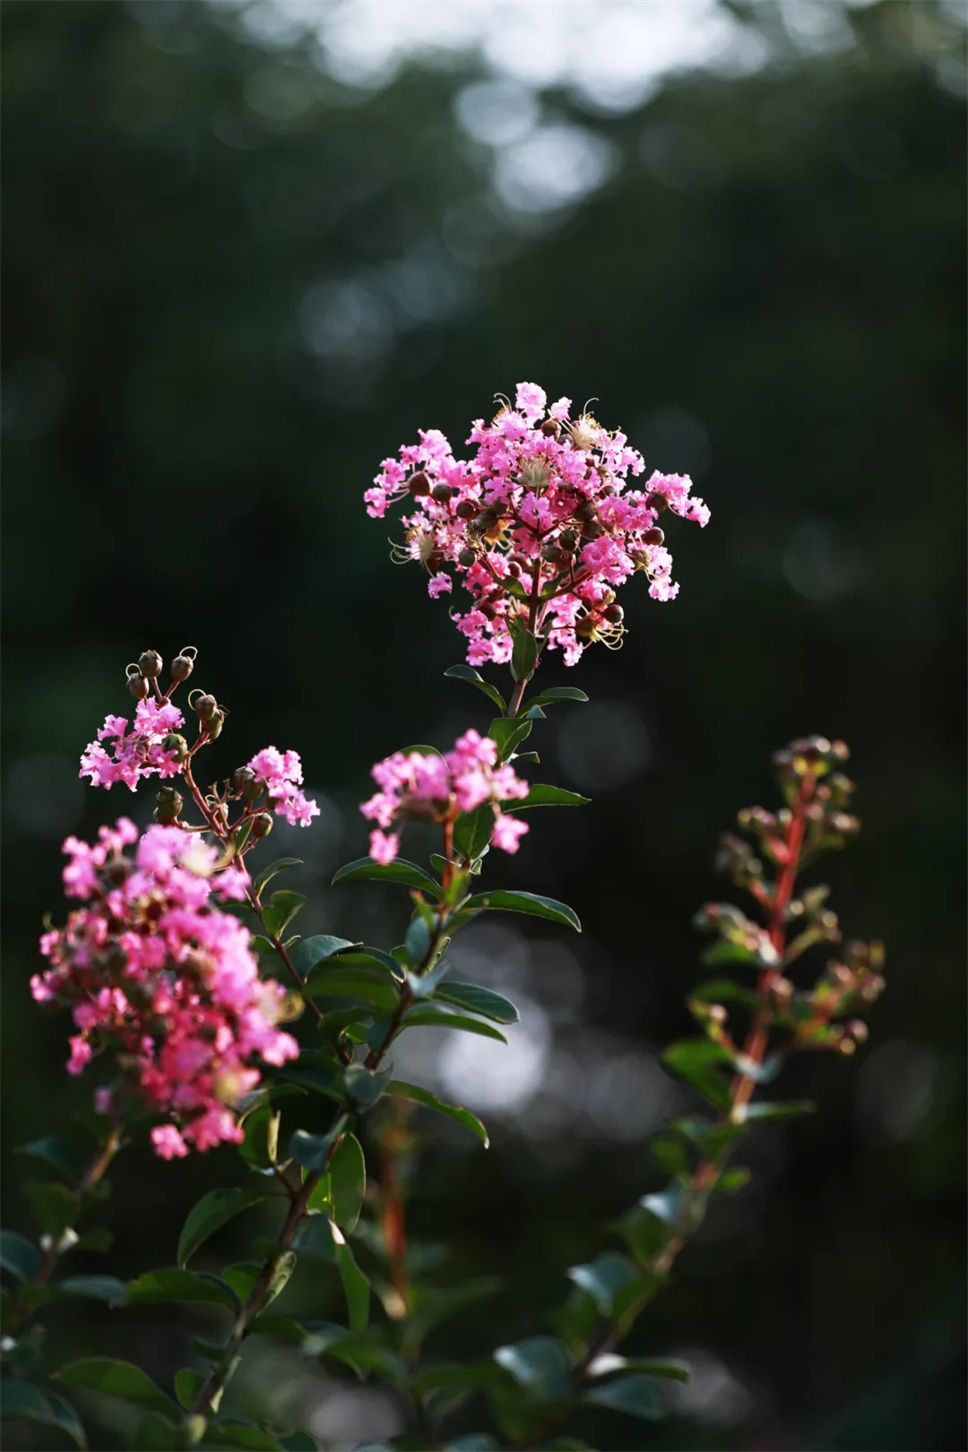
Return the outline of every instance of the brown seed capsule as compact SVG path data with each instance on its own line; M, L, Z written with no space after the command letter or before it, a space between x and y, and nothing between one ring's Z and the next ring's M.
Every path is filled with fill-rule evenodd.
M660 513L668 507L668 501L666 496L660 492L654 492L647 497L646 502L646 507L656 512Z
M185 654L180 654L171 661L170 671L174 680L179 681L183 681L190 676L194 667L194 660L189 656Z
M459 502L455 509L455 513L457 517L463 520L473 519L477 513L477 507L470 499Z
M558 538L558 542L561 548L569 552L574 551L577 546L578 540L578 536L575 530L571 529L567 529L562 531Z
M584 500L575 508L574 513L575 518L580 521L587 521L595 518L596 514L596 509L594 503L589 500Z
M545 545L541 551L541 558L547 562L556 566L565 562L568 557L567 552L561 548L557 542L552 541Z
M207 694L201 694L194 700L194 709L199 719L205 722L211 722L218 711L218 703L214 696Z
M642 537L645 545L652 546L659 546L664 543L665 537L663 530L657 527L653 527L644 532Z
M494 528L498 523L499 516L493 510L486 510L477 515L473 522L475 529L481 533L486 533Z
M273 820L271 816L268 812L261 812L252 819L252 834L256 839L260 839L266 836L271 832L273 825Z
M433 499L437 502L443 504L448 503L452 498L456 491L446 484L438 484L431 491Z
M463 568L468 568L474 564L477 558L476 552L469 548L465 548L460 551L458 555L458 562Z
M160 674L163 664L162 658L158 652L151 650L147 650L140 655L138 663L142 674L149 678L155 678Z
M611 623L618 624L624 619L624 611L622 607L614 603L607 606L603 613L606 620Z
M240 795L245 792L246 787L257 780L255 772L249 767L245 766L236 769L232 777L233 786L233 790Z
M560 426L557 420L548 418L541 424L541 432L544 436L558 438L560 431Z
M127 687L131 695L136 699L143 699L147 697L150 690L149 680L139 672L136 674L129 674L127 681Z
M431 492L431 487L429 479L425 472L419 471L412 476L408 484L408 488L410 493L415 496L428 496Z
M605 532L604 526L596 519L591 519L584 523L582 527L582 535L585 539L592 540L600 538Z

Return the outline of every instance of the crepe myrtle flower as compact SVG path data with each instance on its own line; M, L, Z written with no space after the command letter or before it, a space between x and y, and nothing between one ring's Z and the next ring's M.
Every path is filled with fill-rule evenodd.
M142 836L129 820L121 817L114 828L103 827L94 845L70 836L63 845L69 860L63 874L66 895L81 902L62 927L44 932L39 946L50 967L30 980L34 1000L69 1007L77 1031L71 1038L67 1072L79 1076L93 1059L113 1059L114 1081L95 1090L95 1109L108 1114L122 1098L134 1098L144 1110L164 1119L151 1133L156 1154L167 1159L243 1138L234 1106L261 1082L259 1060L277 1066L299 1054L297 1042L277 1026L288 1013L288 998L280 983L260 979L247 928L218 904L245 899L249 881L245 868L225 861L218 848L178 826L151 825Z
M575 664L591 642L619 645L625 628L615 592L634 572L645 574L652 599L674 600L679 588L672 578L672 558L657 520L666 512L706 525L710 509L692 493L688 476L653 472L638 489L626 488L628 479L645 475L645 461L620 430L609 432L587 411L572 419L570 398L547 405L546 392L534 383L520 383L513 407L507 398L491 422L475 421L467 443L474 451L470 460L457 460L447 439L439 430L419 430L419 443L401 447L398 457L386 459L365 497L368 514L381 519L390 505L408 499L414 508L403 516L405 540L392 551L398 561L418 560L428 572L430 597L452 594L455 575L471 595L470 609L451 609L452 618L467 641L469 664L509 661L513 647L512 624L527 624L545 647L562 649L566 664Z
M527 824L500 811L500 803L522 799L528 795L529 785L517 777L511 765L500 765L497 743L472 729L463 734L448 753L398 752L375 764L371 774L380 789L360 807L361 814L378 824L370 837L370 853L374 860L385 865L397 856L400 833L388 830L396 821L419 820L442 823L449 834L458 815L490 803L495 816L491 844L511 854L517 851L520 839L528 830Z

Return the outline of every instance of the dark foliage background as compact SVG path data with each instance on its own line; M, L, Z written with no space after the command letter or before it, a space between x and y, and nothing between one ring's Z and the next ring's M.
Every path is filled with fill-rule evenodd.
M489 194L489 150L456 123L454 99L482 70L409 67L382 89L355 92L315 70L309 41L260 45L224 7L7 1L3 8L6 807L4 1010L7 1224L29 1228L11 1166L15 1145L68 1121L80 1090L62 1072L67 1024L39 1015L27 992L42 912L60 907L58 841L139 805L80 787L74 762L107 711L124 712L123 664L144 648L200 647L199 681L232 707L215 768L227 771L268 741L298 748L327 809L305 851L315 928L392 943L402 908L389 891L327 887L331 870L365 845L356 808L375 757L488 719L443 669L459 657L455 634L414 571L389 568L385 525L366 520L360 496L385 454L431 425L460 441L496 391L530 378L624 426L654 466L692 471L714 511L709 530L675 530L679 601L659 607L633 582L624 597L630 633L622 654L589 653L579 678L596 705L563 709L543 727L544 778L587 789L594 804L568 820L537 816L521 855L491 872L574 903L587 927L581 942L500 929L476 942L482 972L507 970L536 1006L515 1064L543 1045L542 1090L492 1114L489 1156L430 1131L417 1173L413 1221L422 1236L456 1243L456 1274L504 1274L507 1293L460 1321L438 1347L471 1353L533 1330L563 1288L562 1270L601 1248L602 1224L659 1181L643 1141L671 1101L653 1055L687 1020L681 1002L697 970L691 912L720 888L710 869L717 835L740 805L768 798L767 755L793 735L818 730L850 741L864 834L828 871L847 932L888 942L889 987L859 1061L810 1060L791 1073L791 1088L820 1100L818 1116L753 1143L754 1188L715 1214L635 1338L642 1350L691 1352L702 1373L679 1418L646 1433L609 1414L586 1429L599 1447L963 1448L963 844L964 128L956 78L964 40L956 6L896 0L848 11L854 44L833 54L800 51L770 4L752 8L772 58L745 78L680 75L636 110L603 117L564 93L544 97L545 111L605 139L616 162L610 181L556 217L516 217ZM108 1209L120 1275L171 1261L180 1219L197 1194L233 1173L232 1152L163 1167L139 1143L119 1164ZM164 1382L187 1357L184 1319L56 1308L47 1319L62 1350L98 1347L141 1359ZM393 1410L343 1391L333 1441L371 1436ZM254 1356L246 1386L304 1378L311 1369ZM311 1412L324 1395L318 1379L299 1392ZM340 1304L326 1281L322 1314ZM102 1446L124 1444L107 1421ZM228 1231L215 1249L241 1254Z

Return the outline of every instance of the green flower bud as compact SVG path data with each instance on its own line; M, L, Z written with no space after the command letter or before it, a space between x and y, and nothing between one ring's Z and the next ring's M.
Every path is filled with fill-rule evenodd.
M153 818L156 823L167 825L176 823L184 804L182 795L172 786L164 786L157 793Z
M252 834L254 838L259 839L266 837L271 832L273 825L273 820L271 815L267 812L261 812L252 819Z
M458 553L458 563L463 567L468 568L475 563L477 556L473 549L465 548Z
M218 703L214 696L207 694L201 694L194 700L194 710L201 721L211 723L218 711Z
M207 727L208 735L211 740L215 740L221 733L224 724L225 714L222 710L216 709L215 713L207 722Z
M178 733L173 732L166 735L161 744L163 750L175 753L178 760L182 761L187 758L189 751L188 743L185 737Z

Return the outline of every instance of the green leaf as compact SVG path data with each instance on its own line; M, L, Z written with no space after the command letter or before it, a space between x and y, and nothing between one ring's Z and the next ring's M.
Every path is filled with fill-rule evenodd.
M410 1329L415 1339L419 1342L435 1327L471 1306L495 1295L504 1289L504 1282L498 1277L481 1277L450 1287L442 1288L419 1285L413 1288L413 1302L410 1319Z
M205 1384L206 1378L202 1373L189 1368L182 1368L175 1373L175 1388L177 1400L184 1410L190 1411L195 1401Z
M623 1216L619 1224L622 1233L640 1264L647 1265L668 1240L670 1228L666 1218L657 1214L648 1206L640 1202Z
M289 955L293 965L300 977L304 979L322 961L347 951L359 948L363 944L330 935L320 934L301 939L290 951Z
M282 857L271 862L258 874L253 883L253 891L256 896L260 896L263 890L274 877L282 871L294 866L302 865L303 860L290 857Z
M726 1064L732 1066L733 1061L728 1052L719 1045L704 1039L686 1039L673 1044L662 1053L662 1061L721 1111L730 1111L731 1099L728 1085L719 1072L719 1066Z
M184 1445L182 1438L168 1418L152 1411L140 1419L131 1442L132 1452L178 1452Z
M701 983L693 990L692 997L703 1003L736 1001L755 1012L760 1005L755 993L729 979L710 979Z
M347 1066L344 1072L343 1079L346 1092L353 1101L362 1106L370 1106L383 1094L390 1079L391 1069L372 1071L361 1063L354 1063Z
M56 1379L70 1385L97 1391L117 1397L170 1418L177 1411L173 1403L150 1379L140 1368L128 1362L104 1357L77 1359L53 1374Z
M40 1267L40 1254L32 1243L23 1236L16 1232L0 1230L0 1265L21 1280L32 1281L36 1278Z
M675 1380L681 1383L688 1383L691 1375L688 1365L684 1362L667 1358L648 1358L636 1357L630 1358L612 1353L604 1353L593 1360L588 1369L588 1375L593 1378L611 1375L619 1371L632 1372L659 1378Z
M93 1274L69 1277L57 1283L56 1288L71 1295L91 1298L103 1301L111 1306L118 1306L125 1303L127 1296L126 1284L114 1276Z
M388 864L379 864L368 856L347 864L338 870L332 879L333 886L341 881L364 880L376 880L400 883L429 893L438 898L441 893L440 884L422 868L404 859L398 858Z
M712 1194L717 1195L728 1195L736 1193L746 1187L751 1179L751 1171L746 1167L737 1167L724 1172L712 1188Z
M523 631L516 637L513 648L511 663L511 670L514 680L519 683L530 679L534 672L538 650L537 642L533 634L528 631Z
M213 1277L194 1273L178 1267L169 1267L146 1273L127 1283L127 1304L204 1303L216 1304L233 1311L237 1310L237 1300L227 1286Z
M742 1125L731 1122L719 1123L696 1116L689 1116L671 1119L668 1126L681 1134L705 1154L709 1156L717 1156L721 1150L728 1147L742 1132Z
M533 721L526 719L509 719L501 717L492 721L489 727L488 734L498 745L500 761L506 762L518 744L529 736L533 727Z
M411 1100L448 1117L467 1128L478 1137L486 1148L490 1144L485 1126L473 1113L464 1107L448 1104L426 1089L406 1082L393 1080L387 1087L386 1093L391 1096Z
M356 966L343 967L344 958L337 958L336 966L323 968L312 977L303 989L304 996L315 998L345 998L356 999L371 1006L384 1016L390 1016L398 1009L399 995L395 984L383 972Z
M289 1148L290 1157L298 1164L312 1173L325 1173L327 1169L331 1150L341 1131L341 1127L344 1122L341 1118L340 1128L335 1128L325 1135L312 1135L298 1128L290 1137Z
M263 920L266 930L272 938L279 939L288 925L307 901L304 895L286 890L280 890L273 893L268 904L263 911Z
M365 1331L369 1321L370 1299L370 1287L368 1279L360 1269L340 1229L323 1215L316 1215L303 1222L296 1235L295 1244L298 1250L337 1266L342 1281L348 1308L350 1329L357 1334Z
M429 925L423 918L418 916L413 919L408 926L405 937L405 946L413 964L417 965L422 964L429 952L431 940L431 931Z
M433 996L435 1000L451 1003L499 1023L512 1024L519 1020L518 1010L510 1001L489 989L477 985L448 981L436 989Z
M358 1221L366 1188L366 1168L363 1150L354 1135L347 1133L332 1155L329 1166L329 1176L333 1218L338 1226L347 1234L352 1233Z
M87 1445L84 1430L75 1410L67 1400L56 1393L45 1391L21 1381L5 1380L0 1385L0 1415L6 1419L22 1418L57 1428L73 1440L76 1446L83 1452Z
M564 701L587 702L589 698L582 690L574 687L565 686L546 689L530 700L529 705L538 705L542 707Z
M318 1452L318 1445L314 1438L304 1431L299 1430L280 1439L280 1445L287 1452Z
M498 1348L494 1353L494 1360L510 1374L521 1385L546 1397L559 1396L565 1392L571 1371L571 1360L563 1343L555 1338L540 1336Z
M238 1422L222 1422L216 1423L209 1421L204 1436L204 1445L234 1449L243 1449L243 1452L280 1452L283 1444L266 1432L251 1424Z
M75 1248L82 1251L89 1251L97 1253L103 1253L109 1250L113 1242L113 1233L105 1227L94 1227L81 1233Z
M449 1441L445 1444L443 1452L495 1452L499 1445L495 1439L488 1434L475 1433L460 1436Z
M801 1117L815 1112L817 1106L813 1101L802 1100L772 1103L764 1102L755 1102L746 1105L742 1115L742 1122L778 1120Z
M567 1273L572 1281L592 1296L602 1315L609 1315L618 1292L637 1278L637 1271L627 1257L611 1252L601 1254L591 1263L570 1268Z
M485 1023L431 1004L419 1004L407 1009L402 1017L401 1024L406 1027L433 1026L454 1029L493 1039L505 1044L507 1040L499 1031Z
M494 808L490 803L485 803L472 811L460 814L455 824L454 835L454 847L462 856L470 861L475 861L489 844L495 821Z
M701 955L701 961L707 966L717 966L734 963L757 967L762 966L759 954L754 950L742 944L728 941L719 941L707 948Z
M59 1181L42 1183L32 1182L24 1185L24 1190L30 1202L34 1217L43 1232L57 1239L72 1225L78 1215L80 1205L79 1196Z
M626 1413L650 1421L661 1420L665 1414L665 1404L660 1392L652 1383L642 1376L628 1376L595 1388L582 1397L582 1402Z
M79 1180L83 1171L83 1166L79 1155L69 1142L59 1137L51 1136L37 1139L27 1144L16 1148L16 1153L31 1157L43 1161L59 1171L73 1184Z
M527 892L507 890L496 890L472 896L463 906L465 910L505 910L523 913L557 922L571 927L580 932L581 926L577 915L566 905L555 900Z
M243 1161L253 1170L263 1173L270 1170L277 1154L280 1113L273 1110L270 1103L263 1103L246 1116L243 1125L244 1138L238 1147Z
M504 698L494 686L484 680L477 671L467 665L456 665L447 669L444 673L445 677L462 680L471 684L484 693L497 707L503 713L506 709L506 704Z
M502 804L502 811L509 812L544 806L580 806L588 803L591 799L563 788L542 784L535 784L530 787L527 797Z
M658 1164L669 1174L675 1178L684 1181L688 1178L690 1171L689 1161L685 1150L680 1141L670 1136L661 1136L651 1141L649 1145L650 1152Z
M266 1192L231 1187L213 1190L202 1197L192 1208L185 1220L178 1243L176 1258L180 1267L184 1267L195 1252L218 1229L250 1206L269 1198Z

